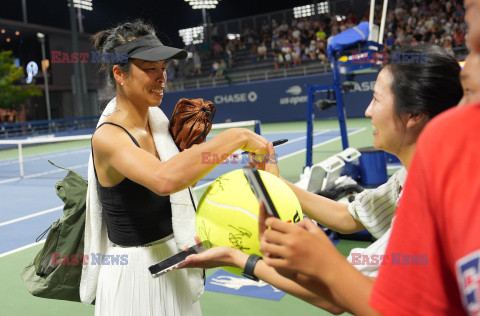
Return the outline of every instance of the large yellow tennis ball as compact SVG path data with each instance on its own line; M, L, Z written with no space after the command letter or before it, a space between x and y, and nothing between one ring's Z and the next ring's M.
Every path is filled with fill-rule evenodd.
M196 228L199 238L203 241L208 240L212 246L226 246L236 248L248 254L262 255L259 250L260 244L258 237L258 226L259 204L244 174L242 168L225 174L214 180L204 193L199 202L196 217ZM279 178L265 171L258 171L281 219L287 222L296 222L303 219L300 203L291 189ZM226 266L227 271L240 275L242 270Z

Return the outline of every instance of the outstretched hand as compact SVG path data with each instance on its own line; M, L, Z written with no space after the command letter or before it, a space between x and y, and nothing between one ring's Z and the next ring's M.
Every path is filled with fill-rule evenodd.
M184 264L180 267L185 268L200 268L207 269L231 265L231 257L230 252L231 248L225 247L213 247L202 252L198 254L194 254L187 257Z
M185 263L181 265L181 268L200 268L207 269L219 267L224 266L229 266L233 265L233 253L234 249L227 247L213 247L202 252L198 254L194 254L190 255L185 259ZM200 244L200 240L198 236L195 236L195 242Z

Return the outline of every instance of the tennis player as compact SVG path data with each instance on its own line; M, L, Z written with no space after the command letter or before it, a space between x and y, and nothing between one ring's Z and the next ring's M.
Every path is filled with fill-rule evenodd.
M198 269L178 270L156 279L152 278L147 267L180 251L183 247L194 243L194 200L189 188L221 162L202 163L202 153L208 152L219 157L229 155L239 148L258 154L266 154L268 142L262 137L246 129L237 128L228 130L208 141L179 153L168 131L168 120L158 106L162 101L166 80L166 68L168 60L186 58L187 51L163 45L156 36L153 28L138 19L98 33L93 36L94 48L104 54L116 54L123 58L110 59L102 64L107 84L105 90L111 89L114 96L103 112L97 128L92 138L92 154L89 170L85 240L85 254L97 253L128 258L128 264L89 265L83 266L80 295L83 302L89 304L95 299L95 315L201 315L198 300L203 292L203 271Z

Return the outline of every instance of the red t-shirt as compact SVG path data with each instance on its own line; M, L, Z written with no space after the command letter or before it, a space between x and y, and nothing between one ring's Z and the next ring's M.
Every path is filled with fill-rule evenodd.
M462 315L468 312L472 315L480 314L479 284L480 280L480 102L461 108L455 108L444 113L430 122L420 137L415 155L409 170L404 192L397 211L386 255L399 257L403 260L390 261L381 266L369 302L376 310L385 315ZM414 260L419 257L427 260Z

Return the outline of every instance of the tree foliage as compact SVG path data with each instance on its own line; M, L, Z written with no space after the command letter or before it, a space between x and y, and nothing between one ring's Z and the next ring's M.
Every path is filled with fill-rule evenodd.
M14 108L18 105L31 97L41 96L42 92L33 84L29 84L22 87L16 83L23 75L23 67L15 67L12 51L0 51L0 108Z

